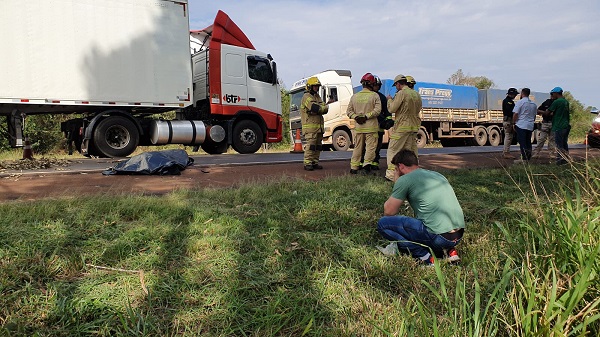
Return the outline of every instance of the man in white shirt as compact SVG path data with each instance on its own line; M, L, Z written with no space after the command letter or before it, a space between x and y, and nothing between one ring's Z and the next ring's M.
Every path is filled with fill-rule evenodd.
M523 88L520 93L521 98L515 105L513 112L513 122L515 126L515 132L517 136L517 140L520 146L521 156L521 160L515 160L515 163L519 162L530 161L532 154L532 149L531 138L534 127L535 120L537 112L537 105L529 99L530 92L530 88Z

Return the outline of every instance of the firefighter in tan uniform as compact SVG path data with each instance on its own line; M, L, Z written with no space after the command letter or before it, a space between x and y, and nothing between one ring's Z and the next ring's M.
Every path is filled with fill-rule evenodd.
M422 107L422 101L420 95L414 90L409 87L407 79L404 75L399 75L394 78L394 84L397 90L394 98L388 97L388 111L394 115L394 125L389 131L389 136L390 140L388 145L386 179L391 181L395 181L395 166L390 162L395 154L402 150L412 150L417 156L418 152L416 138L421 122L419 115Z
M378 139L379 123L377 117L381 112L381 101L377 93L372 90L375 83L375 77L371 73L367 73L361 78L362 90L351 97L347 110L348 117L355 120L355 131L354 148L351 160L351 174L357 174L362 163L363 172L368 175L371 171L371 166L375 158ZM361 164L361 158L363 150L366 146L364 160Z
M322 142L324 130L324 119L322 115L326 114L328 110L328 106L324 103L318 93L319 88L321 84L317 77L311 77L307 80L306 89L301 101L300 111L301 115L302 132L305 138L304 153L304 169L310 171L324 168L318 164L321 150L322 150Z

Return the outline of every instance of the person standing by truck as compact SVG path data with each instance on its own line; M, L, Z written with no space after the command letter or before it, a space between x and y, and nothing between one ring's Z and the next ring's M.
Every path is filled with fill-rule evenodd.
M327 113L328 107L323 101L318 93L321 84L317 77L311 77L307 79L305 92L302 98L300 107L302 130L305 139L304 152L304 170L311 171L324 168L319 163L319 159L322 148L322 142L324 130L324 120L323 115Z
M548 149L551 155L556 152L555 145L554 134L552 130L552 113L548 111L549 108L554 101L551 97L542 103L538 108L538 115L542 115L542 121L539 135L537 145L533 152L532 158L539 157L540 154L547 139L548 141Z
M560 87L556 87L551 90L551 96L554 100L554 101L548 110L553 114L552 125L553 123L552 130L555 134L555 140L557 151L556 163L559 165L566 164L568 159L569 152L568 147L568 137L571 129L570 122L570 116L569 103L563 96L563 89Z
M416 142L416 138L421 122L419 115L422 105L421 96L414 90L410 89L406 76L399 74L394 79L394 85L397 90L394 98L388 96L388 109L390 113L394 114L395 125L389 130L389 135L390 141L388 145L387 158L387 168L385 178L394 182L395 171L395 167L392 163L392 159L394 155L404 149L412 150L418 157L418 150Z
M414 90L414 86L416 85L416 81L413 76L408 75L406 76L407 82L407 86L408 84L409 88Z
M504 140L503 159L515 159L515 157L510 154L510 147L512 143L514 135L513 112L515 105L514 100L518 93L517 88L509 88L505 98L502 103L503 118Z
M371 165L371 170L379 170L380 152L383 142L383 137L385 133L385 130L389 129L393 125L393 121L392 117L387 108L387 98L380 91L382 84L381 80L378 76L374 75L375 81L374 90L378 95L381 101L382 108L380 113L377 118L379 125L377 145L375 152L375 158ZM362 151L361 163L365 164L364 159L365 152L366 148Z
M377 118L382 111L381 101L378 95L373 91L375 82L375 77L370 73L366 73L361 79L362 90L351 97L347 108L347 114L350 119L354 119L356 123L355 128L355 136L354 147L351 162L350 174L357 174L361 164L361 154L366 146L364 158L363 173L369 174L375 158L375 153L377 146L377 140L379 128L379 124Z
M521 91L521 98L515 105L513 112L513 122L518 142L520 146L521 158L520 160L515 160L515 164L517 162L530 161L532 154L532 147L531 140L532 132L534 128L535 120L537 113L537 105L529 99L530 92L530 88L523 88Z

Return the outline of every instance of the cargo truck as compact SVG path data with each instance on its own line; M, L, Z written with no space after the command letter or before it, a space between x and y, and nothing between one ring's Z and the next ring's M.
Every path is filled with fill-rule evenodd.
M423 107L420 113L421 119L421 126L417 135L417 146L421 148L434 141L439 141L444 146L467 145L488 145L497 146L503 143L504 131L502 125L502 101L506 96L506 91L497 89L479 90L476 87L424 82L418 82L414 88L420 93L423 103ZM346 113L347 104L351 96L348 92L351 87L351 78L350 71L337 71L324 71L316 75L322 83L321 96L330 99L335 96L343 104L335 105L330 105L329 112L324 116L325 126L324 144L331 144L334 150L347 150L352 143L352 131L354 127L354 121L347 118ZM294 83L290 92L292 99L292 107L290 113L290 128L292 132L301 127L298 108L303 92L303 85L306 79ZM397 90L393 85L393 80L383 78L381 91L384 95L393 97ZM538 105L550 96L547 94L532 92L530 98ZM362 87L353 87L352 92L358 92ZM388 140L387 131L384 137L384 145ZM537 132L534 131L533 140L537 139Z
M282 137L281 98L276 65L270 55L256 50L242 30L223 12L219 11L212 25L202 30L189 31L188 0L77 0L33 1L1 0L0 5L0 43L3 47L0 58L0 114L7 117L10 146L17 147L23 144L23 125L30 114L78 114L68 122L80 136L79 140L83 154L107 157L123 157L132 153L138 145L184 144L199 147L212 154L224 153L230 145L239 153L254 153L265 142L280 142ZM164 113L175 110L176 120L164 120Z

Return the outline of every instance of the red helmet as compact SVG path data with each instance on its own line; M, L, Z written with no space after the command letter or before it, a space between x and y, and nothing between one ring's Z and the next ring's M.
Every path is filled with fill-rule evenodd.
M375 79L374 75L370 73L366 73L361 79L360 83L362 84L363 83L373 84L375 83Z

